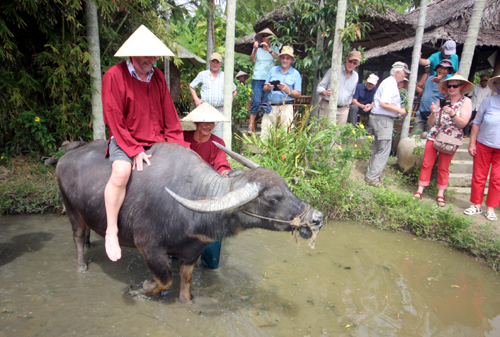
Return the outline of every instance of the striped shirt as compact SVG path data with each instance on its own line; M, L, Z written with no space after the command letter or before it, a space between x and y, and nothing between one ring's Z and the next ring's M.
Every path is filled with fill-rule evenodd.
M194 80L190 83L190 87L194 89L201 85L200 91L201 97L201 102L205 102L211 105L216 108L222 107L224 103L224 72L220 70L219 71L215 80L212 77L210 70L205 70L200 72ZM233 92L237 89L233 82Z
M133 77L142 82L136 71L130 58L127 58L126 63L128 69L132 77ZM146 83L149 83L153 75L154 71L154 66L148 74L147 78Z

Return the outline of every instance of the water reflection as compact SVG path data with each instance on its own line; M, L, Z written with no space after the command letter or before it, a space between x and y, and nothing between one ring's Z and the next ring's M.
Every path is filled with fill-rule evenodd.
M196 266L193 275L194 305L183 305L177 301L179 289L179 262L172 261L174 280L172 288L150 299L131 298L121 293L132 284L139 284L150 276L139 251L125 248L122 259L116 263L108 261L101 238L92 233L92 247L85 256L91 262L87 274L75 273L75 251L68 217L46 216L0 217L0 336L63 335L90 335L151 336L164 335L187 336L457 336L500 336L500 307L498 277L490 269L459 252L453 251L437 243L420 240L408 235L378 231L370 227L352 223L330 223L322 229L314 251L308 248L305 240L298 248L289 234L257 230L249 231L224 242L220 269L215 271Z

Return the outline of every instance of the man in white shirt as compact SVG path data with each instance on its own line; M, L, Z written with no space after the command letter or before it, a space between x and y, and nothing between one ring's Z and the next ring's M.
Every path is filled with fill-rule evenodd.
M407 64L402 62L397 62L393 64L389 77L382 81L374 97L374 104L369 123L373 130L374 141L373 144L373 150L365 180L370 185L377 187L381 187L380 177L386 165L390 155L394 122L393 120L406 114L406 110L401 107L401 100L398 88L398 83L403 82L405 78L406 74L410 74Z

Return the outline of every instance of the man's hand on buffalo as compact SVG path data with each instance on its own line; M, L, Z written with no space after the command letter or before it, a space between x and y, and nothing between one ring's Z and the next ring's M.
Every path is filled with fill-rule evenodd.
M133 171L136 167L139 172L143 170L143 161L147 163L148 166L152 165L151 164L149 158L151 158L152 155L148 155L144 152L141 152L133 157L133 165L132 169Z

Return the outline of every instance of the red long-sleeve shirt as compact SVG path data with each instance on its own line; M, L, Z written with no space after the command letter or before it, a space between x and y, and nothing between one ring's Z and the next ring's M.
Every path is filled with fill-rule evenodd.
M109 129L109 135L114 137L119 146L130 158L144 151L144 146L149 146L158 142L174 142L189 148L189 144L184 141L181 125L163 74L156 67L150 82L142 82L131 76L125 61L110 68L103 77L102 96L104 121Z
M184 137L185 141L191 144L191 149L197 153L202 159L214 168L217 172L221 173L226 170L232 170L227 160L226 155L223 151L218 148L212 141L214 141L224 146L225 146L224 141L220 138L212 134L209 140L205 142L199 143L194 139L194 135L195 131L184 131Z

